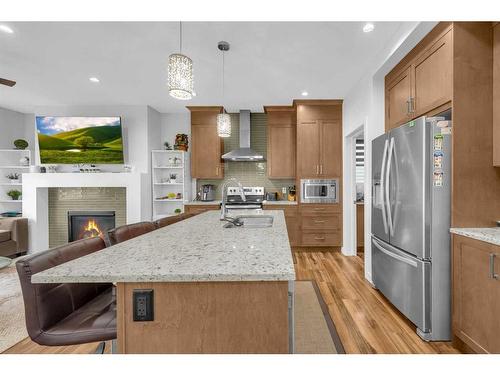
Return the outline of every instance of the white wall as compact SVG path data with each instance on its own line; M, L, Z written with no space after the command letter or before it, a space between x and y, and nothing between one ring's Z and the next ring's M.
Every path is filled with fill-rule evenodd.
M186 109L186 113L169 113L161 115L161 136L162 146L165 141L168 141L172 146L174 143L176 134L180 133L187 134L190 140L191 131L190 114Z
M373 139L384 133L384 111L384 77L438 22L413 23L405 23L397 33L397 37L393 38L377 58L373 67L356 85L344 99L344 137L348 136L354 129L364 124L365 146L365 212L364 216L365 222L365 278L372 282L371 267L371 144ZM354 246L355 228L351 223L355 223L355 213L352 200L352 181L354 177L349 162L351 158L344 157L344 219L344 245L342 250L345 255L353 255L357 252ZM344 138L344 151L346 148L346 142Z
M29 145L29 148L33 153L34 149L34 134L26 130L25 121L25 114L6 109L0 108L0 149L10 149L14 148L13 143L14 139L24 139L28 141Z
M160 148L161 122L161 114L150 107L142 105L143 106L43 106L35 107L35 114L24 114L25 134L30 134L34 140L36 132L35 116L121 116L122 122L124 153L125 163L133 166L136 172L142 174L141 195L135 199L141 199L141 220L151 220L151 189L150 156L151 148ZM123 167L114 165L100 165L101 171L118 172L123 171ZM71 171L71 166L60 165L57 170L65 172ZM39 164L38 149L36 159Z

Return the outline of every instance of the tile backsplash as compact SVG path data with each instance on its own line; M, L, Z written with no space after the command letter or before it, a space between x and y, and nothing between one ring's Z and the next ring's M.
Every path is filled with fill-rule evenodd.
M221 187L226 179L233 177L240 181L245 186L263 186L267 192L281 192L282 187L287 187L295 185L295 179L269 179L267 176L267 162L232 162L226 161L224 164L224 180L217 180L201 179L197 180L197 190L204 184L212 184L216 186L216 199L220 199L222 194ZM251 148L267 157L267 115L264 113L251 113ZM226 153L239 147L239 113L231 113L231 136L224 139L224 152Z

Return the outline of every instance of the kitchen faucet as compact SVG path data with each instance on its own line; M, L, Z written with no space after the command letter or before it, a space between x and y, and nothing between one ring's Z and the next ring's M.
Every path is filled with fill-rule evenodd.
M232 177L225 181L222 187L222 192L221 213L220 220L223 221L227 221L231 222L236 225L238 225L235 220L228 219L226 215L227 215L226 202L227 188L230 182L234 182L239 188L239 192L241 197L244 202L246 201L246 197L245 197L242 184L236 179L236 178Z

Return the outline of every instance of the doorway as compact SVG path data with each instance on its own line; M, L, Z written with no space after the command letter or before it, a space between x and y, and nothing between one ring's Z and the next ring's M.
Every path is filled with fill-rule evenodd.
M346 167L345 194L344 205L346 209L346 216L348 227L346 245L343 252L346 255L357 256L355 255L364 256L364 239L365 235L364 214L365 182L365 146L364 123L347 135L345 140L346 160L345 169Z

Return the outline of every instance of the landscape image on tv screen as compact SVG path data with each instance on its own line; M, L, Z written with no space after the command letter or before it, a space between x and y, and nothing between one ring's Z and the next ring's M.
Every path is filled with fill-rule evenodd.
M62 117L36 116L36 123L41 164L124 164L123 153L121 121L120 117Z

